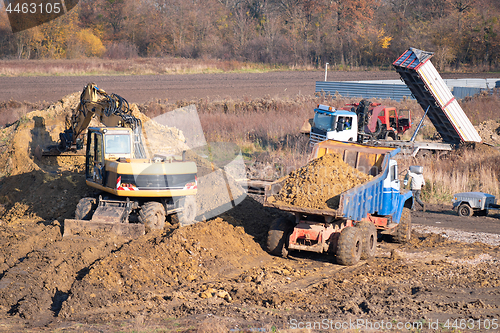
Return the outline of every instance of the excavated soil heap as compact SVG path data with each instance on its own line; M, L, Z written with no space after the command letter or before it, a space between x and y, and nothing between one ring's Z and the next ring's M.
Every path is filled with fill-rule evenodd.
M370 180L372 176L364 174L345 163L338 154L327 154L319 158L313 160L303 167L292 172L287 178L283 187L277 195L269 197L267 201L280 205L288 205L297 206L305 208L324 209L337 209L339 204L340 194L345 191Z
M174 296L173 287L197 282L202 283L213 280L218 276L236 277L244 270L252 267L265 257L265 253L261 248L243 228L230 225L220 218L214 220L166 232L153 238L138 239L125 245L117 252L102 259L91 267L85 277L73 284L71 297L63 306L59 315L64 318L81 319L97 311L102 312L102 319L107 320L113 318L117 314L123 317L123 309L128 308L132 313L145 307L151 310L165 305L165 300ZM227 291L221 298L229 298ZM204 289L200 288L198 292L202 293Z
M484 143L490 144L494 146L500 145L500 121L496 120L490 119L479 124L476 128L481 138L483 139Z

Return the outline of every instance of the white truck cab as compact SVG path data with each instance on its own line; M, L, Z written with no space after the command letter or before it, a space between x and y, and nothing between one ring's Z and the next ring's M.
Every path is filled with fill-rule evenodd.
M315 113L310 133L310 144L313 145L318 142L330 139L346 142L351 141L356 143L357 137L358 121L356 113L345 110L338 110L330 106L320 104L314 109Z

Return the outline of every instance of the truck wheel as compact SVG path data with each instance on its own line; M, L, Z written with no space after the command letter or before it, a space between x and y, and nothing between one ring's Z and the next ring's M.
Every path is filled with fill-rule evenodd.
M377 231L375 226L372 222L366 221L361 221L357 223L357 227L361 230L362 234L362 250L360 258L364 260L369 259L375 257L376 252L377 240Z
M469 217L473 215L473 209L466 203L462 203L458 208L457 212L459 216L465 217Z
M195 221L197 209L196 200L194 195L189 195L191 196L186 196L180 199L179 198L178 206L183 210L177 214L178 221L181 227L187 226L193 224Z
M286 257L288 254L287 246L287 242L288 238L292 232L293 228L294 227L290 217L280 217L272 222L268 232L267 244L267 248L268 252L274 255Z
M403 210L399 224L396 228L395 234L394 237L396 242L400 243L404 243L408 242L411 238L411 212L409 208L403 208Z
M337 263L342 265L349 266L356 265L359 261L361 256L362 250L362 233L360 229L353 227L345 227L341 232L338 241L336 257Z
M91 197L85 197L81 199L80 199L75 211L75 219L80 220L90 220L96 207L96 199Z
M165 225L165 208L161 203L157 202L146 202L140 210L139 215L139 221L145 225L146 233L155 230L162 230Z

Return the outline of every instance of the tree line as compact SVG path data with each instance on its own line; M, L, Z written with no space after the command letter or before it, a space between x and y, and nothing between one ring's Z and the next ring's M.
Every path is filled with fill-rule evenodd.
M233 60L294 66L309 66L322 67L327 62L339 69L346 69L355 67L388 66L409 46L435 52L434 63L438 68L494 70L500 68L500 1L496 0L202 0L80 0L79 5L66 15L37 27L14 34L10 30L5 8L0 9L0 57L4 59L27 59L97 57L116 58L173 56L191 58Z

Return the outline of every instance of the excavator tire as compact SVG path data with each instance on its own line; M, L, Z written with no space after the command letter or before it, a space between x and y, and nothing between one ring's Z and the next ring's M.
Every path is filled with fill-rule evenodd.
M191 195L190 196L186 196L180 199L179 200L179 207L183 208L181 212L177 213L178 220L181 227L190 225L196 222L195 221L197 210L197 206L195 196Z
M375 226L372 222L366 221L361 221L357 223L356 227L360 229L362 233L362 250L360 258L362 260L374 258L376 253L377 239L377 231Z
M347 227L342 230L338 239L336 258L338 264L347 266L351 266L356 264L360 261L362 250L363 241L362 240L362 233L360 229L355 227Z
M409 208L403 208L403 210L399 224L396 228L395 235L394 233L394 238L397 243L405 243L409 241L411 237L411 212Z
M76 207L75 214L75 219L78 220L90 220L96 207L96 199L91 197L85 197L81 199L80 199Z
M268 252L274 255L279 256L287 257L288 253L287 246L287 240L293 230L294 226L293 227L292 217L280 217L272 222L268 232L267 244L267 248Z
M166 215L164 206L161 203L152 201L153 202L146 202L142 207L139 212L139 221L145 225L146 233L147 233L153 230L162 230L165 225L165 219Z

